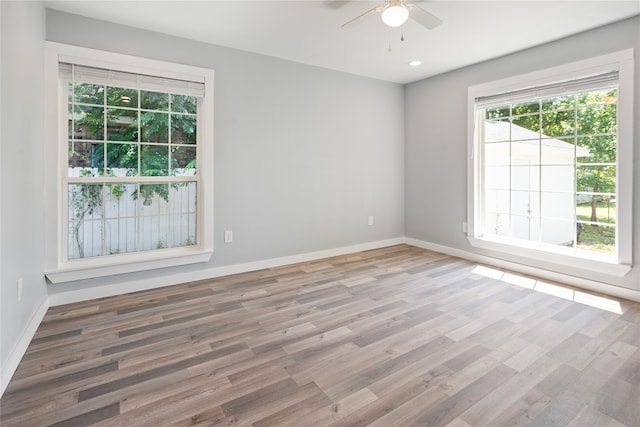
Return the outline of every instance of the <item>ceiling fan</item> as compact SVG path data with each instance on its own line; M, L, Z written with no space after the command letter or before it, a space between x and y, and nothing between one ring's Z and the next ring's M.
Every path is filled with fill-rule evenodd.
M377 6L359 15L342 25L343 28L352 28L360 23L367 17L376 13L380 13L383 22L390 27L397 27L403 25L409 17L418 23L428 29L434 29L443 23L441 19L412 3L408 3L403 0L386 0L384 5Z

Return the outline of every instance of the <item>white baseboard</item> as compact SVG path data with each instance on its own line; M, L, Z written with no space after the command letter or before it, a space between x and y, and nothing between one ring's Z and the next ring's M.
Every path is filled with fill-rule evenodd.
M392 246L404 243L405 239L401 237L390 239L300 254L231 265L160 277L131 281L110 285L49 294L48 301L50 306L55 306L111 296L196 281L287 265L368 250Z
M457 257L525 274L562 283L595 292L601 293L620 298L640 302L640 291L564 274L526 265L477 254L471 252L445 246L415 239L409 238L405 238L405 243L414 246Z
M10 353L5 364L3 364L0 373L0 396L2 396L18 366L45 315L49 307L48 297L45 297L30 319L20 338Z
M563 283L584 289L634 301L640 302L640 291L573 276L478 254L471 252L411 238L395 238L385 240L282 257L268 259L183 273L157 278L145 279L92 288L49 294L48 299L49 306L55 306L94 299L195 281L203 280L235 274L276 267L368 250L391 246L405 243L410 245L517 272Z

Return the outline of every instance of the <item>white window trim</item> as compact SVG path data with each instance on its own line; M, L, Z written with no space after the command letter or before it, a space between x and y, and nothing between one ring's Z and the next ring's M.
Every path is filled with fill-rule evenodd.
M628 273L632 266L633 152L634 71L633 48L617 52L534 72L468 87L467 134L468 138L467 181L467 239L472 246L537 261L543 264L544 268L569 275L577 269L601 273L621 277ZM541 85L588 76L612 70L619 70L618 113L618 138L617 157L617 171L618 175L617 198L618 207L617 230L618 236L617 259L609 259L605 256L582 256L564 255L559 251L555 253L534 248L526 243L519 245L502 242L498 239L480 236L478 231L481 214L479 207L481 166L478 161L481 148L477 142L476 115L475 100L480 97Z
M45 229L45 275L53 283L58 283L209 261L213 252L213 186L213 144L214 70L210 69L119 54L46 41L45 60L45 125L47 141L45 145L45 159L57 159L52 162L45 162L45 198L42 209L47 210ZM66 208L60 201L65 199L62 186L62 174L66 174L66 154L62 141L66 140L66 129L62 124L61 114L67 110L59 107L65 96L59 92L58 61L70 59L79 64L104 68L110 68L129 72L183 80L205 81L205 93L202 103L201 112L207 119L197 125L201 143L198 148L200 182L198 186L198 244L194 246L99 257L71 260L64 259L66 240L62 221L66 218Z

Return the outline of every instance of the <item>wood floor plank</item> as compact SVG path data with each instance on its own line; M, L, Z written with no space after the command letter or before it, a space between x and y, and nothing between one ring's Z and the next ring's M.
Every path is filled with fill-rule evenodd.
M246 345L238 344L233 346L199 355L163 366L144 371L125 377L98 385L93 386L80 391L78 401L88 400L99 396L133 386L136 384L145 382L152 379L166 375L172 372L179 371L186 368L204 363L211 360L215 360L222 356L240 352L248 349Z
M320 392L302 400L294 403L280 410L275 412L264 418L253 423L253 427L276 427L297 426L300 421L306 419L311 414L333 403L324 393Z
M640 423L640 385L635 385L613 377L600 387L593 403L593 407L610 418L615 420L622 424L631 425Z
M111 418L119 415L119 402L117 402L108 406L84 413L51 425L57 427L79 427L89 425L105 419Z
M459 391L427 409L426 412L410 422L410 425L421 426L434 426L445 425L452 421L475 403L482 399L496 384L502 383L515 374L515 371L503 365L500 365L495 368L467 386Z
M559 366L558 362L548 357L541 357L526 369L515 374L502 384L496 387L461 415L461 418L470 425L483 426L481 425L491 426L494 418L498 417L518 401L539 382L549 375Z
M569 427L622 427L626 425L614 419L602 413L595 410L591 407L587 406L570 422Z
M1 426L93 425L100 426L176 425L295 426L446 426L454 427L549 426L640 426L640 305L477 264L454 257L406 245L396 246L49 308L0 402Z
M495 417L489 421L488 426L507 426L520 427L531 425L533 421L544 408L547 407L552 400L552 398L539 391L535 387L527 392L519 399L504 409Z
M531 421L531 426L567 425L579 414L583 407L589 405L590 402L599 395L599 391L607 381L608 376L606 373L590 372L590 375L579 375L577 379L554 396L552 401ZM628 408L631 412L635 409Z

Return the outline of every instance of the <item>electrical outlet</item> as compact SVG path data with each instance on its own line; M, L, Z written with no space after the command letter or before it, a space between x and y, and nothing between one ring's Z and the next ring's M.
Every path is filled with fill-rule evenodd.
M374 225L373 224L374 219L373 216L369 216L368 219L368 225L370 226Z
M224 233L224 242L227 243L232 243L233 239L233 234L232 230L226 230Z
M23 279L24 278L20 277L17 282L17 299L19 303L22 299L23 289Z
M467 222L463 222L462 225L462 229L463 233L466 233L467 231Z

